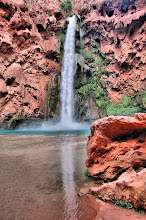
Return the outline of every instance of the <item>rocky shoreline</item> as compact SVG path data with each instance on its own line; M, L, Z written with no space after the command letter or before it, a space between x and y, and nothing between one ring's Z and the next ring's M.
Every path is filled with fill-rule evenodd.
M145 185L146 176L146 114L135 114L135 117L113 116L98 120L93 123L91 127L91 132L88 138L87 149L87 153L88 157L86 161L86 165L91 176L102 179L106 182L100 186L96 186L96 184L89 186L87 191L96 196L104 201L110 201L112 202L119 201L127 203L131 203L134 208L139 209L146 209L146 183Z

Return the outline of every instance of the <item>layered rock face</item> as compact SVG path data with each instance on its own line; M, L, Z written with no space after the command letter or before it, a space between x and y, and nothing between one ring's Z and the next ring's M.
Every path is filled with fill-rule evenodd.
M54 116L59 102L58 97L59 93L60 69L61 58L63 50L60 52L62 41L56 38L57 33L62 33L62 29L66 16L59 11L60 0L53 1L43 0L1 0L0 3L0 94L0 127L10 128L13 121L28 118L46 118ZM97 79L93 83L96 88L94 100L87 94L83 101L79 99L81 114L91 109L91 118L98 118L109 114L107 112L103 114L104 104L100 114L101 105L104 101L105 97L109 97L111 102L114 104L126 95L135 100L139 97L138 105L145 105L145 99L140 97L138 93L146 88L144 67L145 59L144 43L145 23L145 4L144 0L110 0L106 1L102 0L97 0L90 2L84 1L76 1L72 0L73 9L73 13L79 13L83 22L85 37L85 49L86 53L90 49L95 52L95 56L102 58L102 62L105 60L110 60L110 64L104 67L104 71L95 74ZM99 68L96 57L94 69L98 72ZM103 93L107 90L106 94L96 94L101 88ZM87 67L88 72L92 72L92 68ZM91 81L96 77L92 77L90 81L87 78L87 82ZM85 120L87 117L77 117ZM82 78L86 75L82 73ZM79 98L83 95L79 93ZM80 44L79 38L77 43Z
M133 1L127 0L111 0L107 1L95 1L91 6L90 11L88 6L86 10L82 11L84 18L84 23L86 27L85 50L92 49L90 45L94 41L93 49L98 49L97 44L101 45L101 51L105 54L106 58L112 60L106 69L109 73L104 76L104 78L107 82L107 88L110 99L113 104L120 100L124 95L128 95L133 98L135 93L141 90L146 90L145 58L145 23L146 15L145 11L146 7L144 1L134 0Z
M62 17L61 13L57 11L57 3L54 8L54 4L49 3L46 1L32 1L30 5L29 1L1 0L0 3L0 66L0 118L2 126L10 127L12 122L15 118L20 120L26 118L44 118L44 114L46 102L47 88L48 83L51 77L52 79L52 88L53 86L53 80L60 71L59 54L60 43L55 36L55 32L57 29L57 25L59 25Z
M105 184L99 188L91 188L98 196L105 200L119 200L127 202L131 202L135 208L146 208L146 202L145 194L146 190L145 181L145 177L146 173L144 168L146 167L146 114L135 114L135 118L131 117L117 116L118 117L112 116L98 120L93 123L91 127L91 133L88 140L87 147L87 152L88 158L86 161L86 165L90 174L99 178L106 180L116 180L116 181L109 183ZM118 180L115 179L119 178Z
M101 118L110 115L123 115L134 116L134 112L145 112L146 108L145 89L146 89L145 62L145 11L146 7L144 1L134 0L110 0L106 1L102 0L97 0L90 2L81 1L78 5L78 12L81 16L81 19L83 23L82 27L84 35L84 44L85 48L84 52L85 62L89 69L84 71L81 75L79 72L77 79L76 87L77 101L78 99L77 107L82 118L87 118L87 106L90 106L90 118L95 119ZM82 71L82 64L78 72ZM80 54L80 49L76 51Z

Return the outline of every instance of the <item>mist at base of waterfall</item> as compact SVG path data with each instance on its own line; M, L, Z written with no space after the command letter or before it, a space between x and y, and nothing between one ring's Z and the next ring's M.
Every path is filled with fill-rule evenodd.
M60 131L75 130L79 130L90 129L91 123L89 122L79 122L67 120L60 120L60 118L54 118L44 122L32 122L28 124L23 123L23 124L18 127L17 130L29 130L52 131Z
M76 130L89 129L90 127L90 123L88 122L78 122L65 120L64 122L61 121L57 123L55 123L51 120L52 121L45 122L42 124L42 128L44 129L59 130Z

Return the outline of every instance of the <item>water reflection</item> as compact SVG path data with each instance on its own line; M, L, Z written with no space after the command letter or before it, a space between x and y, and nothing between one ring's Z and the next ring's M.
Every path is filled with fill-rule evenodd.
M1 163L0 170L0 219L9 220L11 219L16 220L20 219L31 220L88 220L95 219L95 211L89 207L88 197L78 197L77 193L80 188L87 181L82 173L85 168L86 150L87 135L77 135L73 134L71 135L51 135L4 135L0 136L0 159ZM3 207L7 207L4 210Z
M74 161L73 157L74 153L74 148L67 140L63 140L61 144L61 157L62 173L62 177L64 192L64 204L65 202L64 210L65 220L75 220L79 219L77 217L78 205L76 191L75 187L76 187L74 180L74 175L73 177L74 171ZM74 142L73 138L70 137L70 141Z

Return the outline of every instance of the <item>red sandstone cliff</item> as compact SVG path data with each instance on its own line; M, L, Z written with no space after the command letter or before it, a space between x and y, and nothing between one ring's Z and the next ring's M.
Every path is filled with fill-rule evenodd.
M6 128L11 127L11 122L27 118L44 118L45 111L49 111L46 107L47 97L49 93L50 84L56 85L52 82L57 74L59 76L60 68L60 46L61 42L55 36L66 17L59 10L59 5L60 1L53 1L41 0L37 1L23 0L1 0L0 3L0 90L0 126L6 125ZM107 58L113 60L107 68L110 76L103 76L107 83L107 89L112 103L118 102L123 95L127 94L131 97L141 89L145 90L145 55L144 47L145 35L145 6L144 1L136 0L120 0L112 1L96 0L91 2L85 1L73 1L73 13L78 12L81 16L86 29L85 50L89 49L89 39L99 43L103 52ZM96 110L93 118L99 114ZM54 116L50 112L49 117Z
M60 24L60 19L62 18L62 14L57 10L57 6L46 1L40 2L34 1L30 3L28 2L30 1L2 0L0 2L0 74L0 119L3 126L6 122L10 122L8 126L14 118L18 119L35 117L42 118L44 117L44 113L46 98L46 86L50 77L54 77L54 75L60 71L59 55L60 43L55 36L56 27Z
M110 65L105 69L109 71L109 75L110 76L103 78L109 82L107 87L110 99L111 99L112 103L116 103L122 96L127 94L133 98L135 93L137 93L141 89L146 90L146 78L145 59L146 55L145 48L145 32L146 8L145 1L141 0L114 0L116 1L110 0L102 4L98 3L104 1L98 1L92 2L92 7L89 13L87 11L83 13L85 18L84 22L87 28L87 37L85 46L88 50L89 46L88 38L91 38L96 42L100 43L102 52L107 56L105 57L111 60Z

